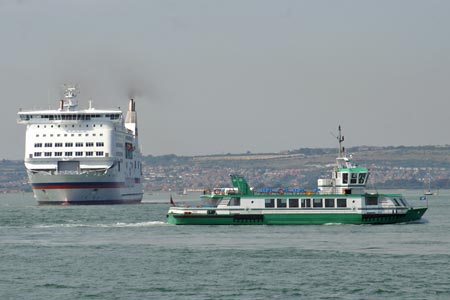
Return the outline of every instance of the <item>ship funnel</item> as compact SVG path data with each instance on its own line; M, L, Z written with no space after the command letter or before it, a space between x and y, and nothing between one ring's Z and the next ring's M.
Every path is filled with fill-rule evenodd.
M134 112L135 110L135 103L133 99L130 99L129 102L129 111L130 111Z
M125 125L129 130L133 131L136 136L137 134L137 114L134 100L132 99L129 100L129 105L127 114L125 120Z

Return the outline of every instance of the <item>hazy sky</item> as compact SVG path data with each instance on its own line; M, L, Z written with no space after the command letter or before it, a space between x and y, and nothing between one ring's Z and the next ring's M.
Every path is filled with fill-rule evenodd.
M308 147L335 147L336 141L329 132L336 133L338 124L343 126L347 146L366 145L450 145L450 1L424 0L325 1L263 0L144 0L140 1L86 0L0 0L0 53L1 139L3 143L0 158L23 159L25 127L16 123L18 109L57 108L61 83L80 83L79 104L85 108L90 98L97 108L126 107L128 97L133 96L137 102L141 142L144 154L166 154L189 155L254 152L269 152Z

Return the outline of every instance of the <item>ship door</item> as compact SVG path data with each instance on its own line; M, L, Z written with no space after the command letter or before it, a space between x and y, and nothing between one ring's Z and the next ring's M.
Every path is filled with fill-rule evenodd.
M374 214L378 213L378 211L379 199L377 195L366 195L365 200L365 205L367 214L368 213Z
M78 161L58 161L58 172L62 172L73 173L79 172L80 168L80 162Z

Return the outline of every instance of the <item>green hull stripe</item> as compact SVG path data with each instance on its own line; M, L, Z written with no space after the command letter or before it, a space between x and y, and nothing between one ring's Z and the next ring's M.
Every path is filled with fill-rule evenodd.
M332 223L349 224L387 224L409 222L419 220L428 208L410 209L406 214L369 215L365 215L353 213L349 214L331 214L327 213L319 214L287 214L243 215L200 215L168 214L168 223L178 225L319 225Z

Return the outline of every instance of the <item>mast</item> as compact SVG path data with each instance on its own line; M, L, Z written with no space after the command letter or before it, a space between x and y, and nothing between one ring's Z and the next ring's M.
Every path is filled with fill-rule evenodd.
M339 157L343 157L345 153L345 149L342 145L343 140L344 142L344 137L341 132L341 125L338 126L338 132L339 130L338 136L336 138L338 139L339 145Z
M79 92L79 88L78 85L68 84L64 84L63 87L63 91L64 97L65 98L60 101L60 110L68 110L66 111L76 110L76 109L78 105L77 101L75 99Z

